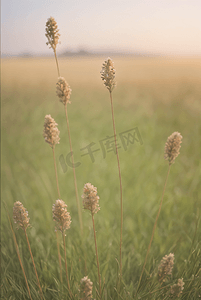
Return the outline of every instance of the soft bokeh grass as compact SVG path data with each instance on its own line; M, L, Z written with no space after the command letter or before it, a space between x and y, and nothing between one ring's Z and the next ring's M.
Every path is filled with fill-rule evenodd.
M183 137L181 153L171 168L162 208L139 294L144 299L165 299L161 291L152 293L157 287L157 281L154 275L162 257L172 251L175 255L175 265L171 284L183 276L185 283L185 288L181 299L197 299L201 294L199 276L201 255L200 251L201 229L199 225L201 205L201 192L200 188L201 168L200 152L201 146L201 124L200 120L201 108L201 59L130 58L116 57L115 62L117 85L113 93L117 134L138 127L143 143L129 144L126 152L121 146L119 150L122 177L124 209L123 242L123 270L124 290L122 294L123 299L133 299L151 235L169 163L163 160L164 146L168 136L175 131L179 131ZM52 152L50 146L44 142L42 134L45 114L51 114L58 124L61 139L55 150L58 167L59 181L62 199L67 203L72 219L72 223L66 238L68 263L72 289L74 294L78 293L79 280L84 276L83 252L79 234L79 223L74 188L72 167L64 173L59 161L61 155L65 157L70 152L69 148L64 108L56 97L55 86L57 79L56 66L53 58L39 59L2 59L2 198L6 203L12 217L12 208L15 201L21 201L29 212L31 227L28 232L32 249L41 283L46 299L60 299L59 288L59 273L54 225L52 218L52 205L58 197L56 186ZM84 152L80 150L93 142L95 149L100 148L99 141L113 134L109 96L100 79L100 73L103 57L77 59L73 58L59 60L61 75L65 77L72 89L71 104L68 109L75 161L82 163L76 170L80 200L84 183L90 182L97 187L101 209L95 217L102 282L104 286L104 299L118 299L115 289L118 270L120 225L120 202L118 172L116 158L113 152L108 152L104 159L101 151L94 153L95 162L93 164L88 155L81 157ZM27 299L27 292L23 276L21 271L4 207L2 209L2 299ZM84 238L87 255L88 276L94 282L94 298L98 282L91 219L89 212L83 211ZM15 230L33 299L38 299L37 286L35 277L23 232Z

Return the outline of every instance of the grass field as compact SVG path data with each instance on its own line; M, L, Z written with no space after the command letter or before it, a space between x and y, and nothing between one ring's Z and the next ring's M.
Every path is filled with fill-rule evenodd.
M140 288L136 299L170 299L157 280L157 271L161 258L171 252L175 254L175 263L172 276L167 286L176 283L178 278L183 278L185 284L181 299L192 300L201 298L201 228L200 224L201 206L201 190L200 186L201 170L200 150L201 146L201 59L114 57L117 85L113 93L116 126L122 175L124 212L123 237L123 288L119 294L116 290L116 284L118 271L120 224L120 204L118 172L115 152L102 152L101 141L113 135L109 95L100 78L101 66L105 58L95 58L79 58L59 59L61 75L66 78L72 89L71 102L68 108L75 162L79 162L76 172L80 202L84 184L90 182L97 187L101 209L95 216L96 229L103 294L103 299L135 299L135 294L159 205L168 168L168 162L164 160L164 148L167 138L175 131L181 132L183 139L180 154L171 167L162 209ZM44 116L49 113L58 124L60 132L60 144L55 147L61 197L66 203L72 219L72 224L66 235L67 257L71 288L76 300L78 297L79 281L85 276L83 254L79 230L79 223L74 188L72 168L65 162L59 163L70 152L63 104L59 103L56 93L57 72L54 58L2 59L2 199L6 202L11 218L14 201L21 201L29 212L31 228L27 230L40 281L45 299L66 299L67 286L64 280L63 293L59 280L59 269L56 240L52 215L52 205L58 197L55 179L53 158L51 148L44 142L43 133ZM2 203L1 226L2 257L1 293L2 299L29 299L5 210ZM91 217L88 211L83 211L84 233L84 240L87 256L87 274L93 283L93 298L97 299L98 280ZM39 299L37 283L26 241L22 230L15 231L22 259L33 299ZM124 149L120 135L137 127L143 143L138 142L130 143ZM94 158L94 163L83 149L93 142ZM62 247L63 278L66 278Z

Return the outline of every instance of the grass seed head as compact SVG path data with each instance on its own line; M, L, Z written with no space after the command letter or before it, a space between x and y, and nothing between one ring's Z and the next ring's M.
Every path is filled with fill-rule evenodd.
M174 254L172 253L168 254L170 255L165 255L162 259L158 268L158 273L159 281L163 282L167 282L165 281L169 278L166 276L170 276L172 275L172 271L174 263Z
M110 58L109 58L103 63L101 73L101 79L103 80L104 84L109 91L111 93L115 86L116 86L115 77L115 73L114 64Z
M52 115L46 115L45 117L44 126L43 135L45 139L45 140L52 148L57 144L59 144L59 139L60 141L59 134L60 132L57 127L58 124L55 121L51 116Z
M17 227L18 230L20 227L24 230L26 230L29 225L30 227L28 215L28 211L26 210L21 202L18 201L14 203L13 211L13 215L14 223L16 223Z
M97 196L97 188L95 187L90 183L86 183L84 186L82 198L83 198L83 208L86 209L90 210L92 214L93 214L97 213L100 209L99 204L99 196Z
M58 33L59 31L57 23L53 17L51 17L47 20L46 25L46 34L45 34L48 40L47 45L50 45L50 49L51 47L54 51L56 50L56 46L58 43L59 38L60 34Z
M80 300L91 300L92 298L92 294L93 284L88 277L89 276L85 276L85 277L81 279L80 284Z
M59 230L60 231L63 233L66 230L70 228L71 221L71 217L69 212L67 210L67 206L63 200L56 200L56 203L52 205L53 219L56 222L55 227L55 231Z
M70 100L71 91L72 91L70 87L66 81L64 77L60 77L59 76L58 81L56 85L56 93L59 98L60 102L62 102L65 106L67 103L71 103Z
M174 163L175 159L180 153L179 151L181 147L182 137L180 133L178 132L174 132L169 136L165 145L165 154L164 156L165 160L168 160L170 165Z
M175 298L179 298L182 293L183 289L184 289L184 285L185 283L183 281L183 277L182 279L178 279L178 283L173 285L174 286L171 286L170 292L171 296Z

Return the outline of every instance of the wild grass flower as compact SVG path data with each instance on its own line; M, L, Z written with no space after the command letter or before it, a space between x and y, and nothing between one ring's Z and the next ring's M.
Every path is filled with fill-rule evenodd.
M166 177L162 195L161 200L159 205L159 209L156 217L152 232L152 234L147 251L144 263L140 277L137 290L136 291L135 296L136 296L139 289L142 277L146 264L148 255L150 250L154 235L157 223L160 213L162 206L164 195L170 170L171 165L174 161L177 156L178 156L182 137L180 133L176 132L175 132L170 136L169 136L165 145L165 159L168 159L169 161L169 165L167 175Z
M56 201L55 205L54 203L52 208L53 214L53 219L56 223L55 228L56 232L58 230L62 232L62 233L66 231L66 230L70 228L71 221L71 217L69 212L67 210L67 206L63 200L56 200Z
M58 75L59 77L60 75L60 74L58 62L56 52L56 47L58 43L60 34L59 35L59 31L57 23L53 17L51 17L47 20L46 25L46 30L45 28L46 33L45 36L47 37L48 41L46 44L50 46L50 48L52 48L54 53L57 67Z
M99 196L97 196L97 188L95 187L90 183L86 183L84 186L82 198L83 198L83 208L86 209L90 210L92 214L93 214L97 213L100 209L99 204Z
M165 145L165 153L164 158L169 161L169 163L170 165L174 163L176 157L180 154L179 149L180 151L182 141L182 137L180 133L178 132L174 132L169 136Z
M178 283L173 285L170 290L171 297L178 298L180 297L184 288L184 284L186 283L183 282L183 278L179 279L178 278Z
M59 140L60 140L59 136L60 132L57 127L58 124L55 121L51 116L52 115L46 115L45 118L44 125L43 136L46 142L53 148L54 148L56 144L59 144Z
M69 212L67 210L67 206L63 200L56 200L56 203L52 205L53 219L56 223L55 228L56 232L57 230L61 231L63 239L64 252L65 266L66 276L68 288L69 290L70 298L72 298L72 292L71 292L69 279L67 265L66 253L65 238L65 231L70 228L71 221L71 217Z
M44 137L46 142L51 146L53 153L54 166L56 183L57 187L58 197L61 198L60 193L58 178L56 162L55 153L55 145L58 144L59 144L60 138L59 136L60 132L57 127L58 125L55 121L51 116L52 115L46 115L45 117L43 135ZM59 242L59 238L57 232L56 233L57 245L58 257L60 269L60 278L61 282L63 281L62 278L62 270L61 259Z
M79 199L78 192L76 175L74 161L73 149L72 145L70 129L68 115L67 108L67 104L70 103L71 103L70 100L71 91L72 91L70 87L66 81L64 77L59 77L58 81L56 85L56 91L57 95L59 98L60 102L61 102L64 104L66 120L68 133L69 142L71 155L73 171L74 183L75 190L76 200L78 211L79 220L80 226L81 234L83 237L83 227L82 214ZM86 267L86 258L85 260L85 269Z
M17 241L13 228L10 217L6 204L3 199L3 203L5 207L5 209L7 213L8 219L10 226L13 236L14 243L16 248L17 255L20 263L20 265L22 269L23 274L27 288L27 290L29 295L29 299L33 300L32 299L28 283L27 279L23 265L20 255L20 253ZM16 215L18 215L18 212L16 212ZM28 215L27 216L28 218ZM21 224L21 221L20 222Z
M30 218L28 218L28 211L24 208L23 204L19 201L18 201L14 203L13 212L13 216L14 222L16 225L17 229L22 228L24 230L25 230L30 226L29 222Z
M51 17L47 20L46 25L46 32L45 36L47 37L48 41L46 44L50 46L53 50L55 50L59 40L59 36L60 36L58 27L57 23L53 17Z
M88 277L89 276L85 276L85 277L81 279L80 284L80 300L91 300L92 298L92 294L93 284Z
M61 102L65 105L67 105L67 103L71 103L70 100L70 96L72 91L70 87L66 81L64 77L60 77L59 76L58 81L56 85L56 93L59 98L60 102Z
M95 187L90 183L86 183L84 186L82 198L83 200L83 208L88 210L91 212L93 227L94 235L95 247L97 263L98 274L99 282L99 293L101 299L101 281L99 264L98 253L96 237L95 225L94 218L94 214L98 212L100 210L99 203L99 196L97 196L97 188Z
M113 61L109 58L103 63L101 73L101 79L103 80L104 84L109 91L111 93L115 86L116 86L115 77L115 72L114 65Z
M165 255L162 259L158 268L158 273L159 281L162 282L166 282L168 278L168 276L170 276L172 275L172 271L174 263L174 254L172 253L168 254L170 255Z
M27 234L26 229L30 226L29 221L28 215L28 211L26 210L21 202L18 201L14 203L13 212L13 214L14 224L15 222L18 229L21 228L24 230L25 235L28 246L32 261L36 277L38 284L40 295L40 296L42 300L44 299L43 294L38 276L38 275L34 261L33 255L31 249L31 248Z
M113 61L109 58L103 63L101 73L101 79L103 80L104 84L109 91L111 104L112 119L113 125L113 129L115 142L115 146L117 158L118 170L119 175L120 193L120 199L121 213L120 211L121 219L120 238L120 282L122 278L122 244L123 224L123 195L122 184L121 173L119 157L117 144L116 133L115 121L114 114L113 102L112 93L113 90L116 85L115 78L115 72L114 65Z

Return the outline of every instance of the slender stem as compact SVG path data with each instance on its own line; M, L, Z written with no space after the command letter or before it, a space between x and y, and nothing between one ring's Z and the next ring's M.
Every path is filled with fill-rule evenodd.
M74 160L72 148L72 145L70 131L69 123L67 109L67 105L66 103L65 108L66 119L67 125L68 133L70 148L72 160L73 171L74 179L74 183L76 196L76 200L78 209L79 220L80 224L81 233L83 236L83 227L82 216L79 200L78 194L77 183L75 169L74 164Z
M36 268L34 261L34 260L31 249L30 245L26 231L26 229L24 229L25 234L28 246L32 261L35 273L37 280L40 293L40 296L42 300L44 299L43 293L41 287L38 276Z
M116 133L115 122L114 115L113 102L112 97L112 93L110 92L111 107L112 115L113 126L115 142L116 153L117 155L118 169L119 173L120 191L120 197L121 215L121 221L120 238L120 280L122 277L122 239L123 221L123 199L122 184L121 175L120 164L118 150L117 146Z
M19 249L16 238L12 225L11 221L6 205L4 201L3 201L8 217L9 222L10 226L12 232L15 245L18 257L22 270L25 280L29 296L30 299L32 300L31 294L30 291L28 284L27 278L25 272L21 259Z
M56 232L57 245L58 257L59 262L60 274L60 279L61 283L63 282L62 275L62 266L61 259L60 250L59 239L57 231ZM54 147L52 148L53 150L54 165L55 173L57 188L57 190L59 199L61 199L59 187L58 178L56 163L55 154L55 150L54 150L55 148Z
M137 290L135 295L136 297L137 292L138 292L142 277L146 264L148 256L150 250L154 235L157 223L160 213L161 209L164 196L165 191L168 178L170 170L170 166L172 165L169 164L168 170L164 186L162 196L160 203L159 208L155 221L153 229L151 238L149 244L146 255L144 263L140 277Z
M52 148L53 152L54 164L55 174L56 180L57 188L59 199L61 198L60 193L58 179L57 169L56 165L55 152L54 147Z
M63 282L62 273L62 269L61 256L60 252L59 237L57 231L56 232L57 245L58 257L59 262L60 274L60 280L62 284Z
M98 253L97 246L96 237L95 226L94 219L94 215L92 212L93 231L94 231L94 232L95 247L97 262L98 273L99 283L99 287L100 299L101 297L101 282L100 271L99 266Z
M59 65L58 62L57 58L56 49L55 50L53 49L55 57L57 67L58 77L60 77Z
M66 277L69 291L70 295L70 298L72 298L72 293L70 287L69 279L68 275L67 264L66 254L65 239L65 234L66 233L62 232L63 239L64 251L65 263Z

